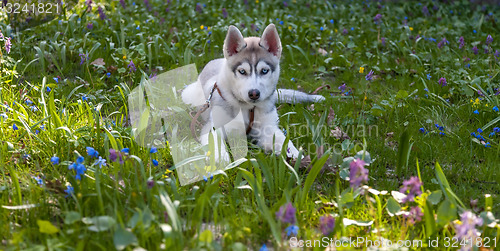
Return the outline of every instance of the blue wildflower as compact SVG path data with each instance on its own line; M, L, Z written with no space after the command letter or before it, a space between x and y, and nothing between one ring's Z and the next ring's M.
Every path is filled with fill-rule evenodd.
M334 24L334 20L332 19L331 18L330 23Z
M36 181L38 185L43 185L43 179L38 176L37 177L33 177Z
M58 83L58 79L59 78L55 77L53 78L56 83Z
M496 106L495 105L492 109L494 110L492 111L499 112L499 108Z
M447 135L443 132L439 132L439 135L441 136L445 136Z
M158 166L159 162L155 159L152 159L152 162L154 166Z
M56 156L52 156L54 157L51 157L50 161L52 162L52 165L58 165L60 160L60 158Z
M268 251L268 249L266 245L267 244L263 244L261 248L260 247L259 251Z
M67 194L65 197L72 196L70 195L74 193L74 188L70 185L68 185L66 190L63 191Z
M287 236L295 235L295 237L298 233L299 227L295 225L291 225L286 228L285 229L285 230L287 234Z
M478 133L482 133L484 131L480 128L478 128L477 131Z
M106 75L108 78L111 76L111 73L108 72Z
M101 166L106 166L106 159L104 159L100 156L99 155L99 159L97 159L95 163L94 164L94 165L98 165L100 169L101 168L103 167Z
M493 130L494 132L499 133L500 133L500 127L494 127Z
M490 142L486 142L484 146L487 148L492 146L491 145Z
M476 137L476 136L475 132L471 132L471 136Z
M51 89L50 87L46 87L46 92L49 93L50 93Z
M16 126L15 122L12 127L14 131L20 129Z
M88 101L88 97L84 94L82 96L82 101Z
M476 110L472 112L475 114L479 114L479 112L480 111Z
M89 156L97 158L99 157L99 155L98 150L97 152L94 148L90 147L86 147L87 153Z
M157 152L157 148L155 147L151 147L150 152L151 153L156 153Z
M489 135L489 137L494 137L496 135L495 132L491 132Z
M79 156L77 159L77 163L76 161L77 164L82 164L84 161L84 157L83 156Z
M422 133L425 133L426 129L425 131L425 128L421 128L418 130Z
M123 148L121 151L121 152L129 154L130 153L130 149L128 148Z
M430 80L431 79L431 75L429 74L427 74L427 79Z

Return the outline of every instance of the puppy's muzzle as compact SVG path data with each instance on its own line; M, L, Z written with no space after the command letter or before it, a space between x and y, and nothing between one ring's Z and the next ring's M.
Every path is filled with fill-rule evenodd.
M248 94L250 99L255 101L259 99L260 95L260 91L256 89L253 89L249 91Z

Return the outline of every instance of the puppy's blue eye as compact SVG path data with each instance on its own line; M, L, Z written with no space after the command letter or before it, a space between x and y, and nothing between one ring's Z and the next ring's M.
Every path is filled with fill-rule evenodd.
M261 72L264 76L266 74L270 71L267 69L262 69Z
M243 69L241 69L237 71L239 72L239 73L243 75L246 75L246 71Z

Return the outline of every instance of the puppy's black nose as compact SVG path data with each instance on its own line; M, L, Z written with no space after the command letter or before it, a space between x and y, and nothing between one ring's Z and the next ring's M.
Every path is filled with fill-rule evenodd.
M259 99L260 95L260 91L257 89L253 89L249 91L248 94L250 99L255 100Z

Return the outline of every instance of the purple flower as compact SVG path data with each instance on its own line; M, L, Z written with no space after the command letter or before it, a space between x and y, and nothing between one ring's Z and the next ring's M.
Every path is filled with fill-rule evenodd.
M477 46L474 46L472 49L473 52L476 56L478 54L478 50Z
M92 0L87 0L86 2L87 8L87 12L91 12L92 10Z
M385 46L386 44L386 38L385 37L381 37L381 42L382 46Z
M227 18L228 17L228 13L226 9L227 8L222 8L222 12L223 18Z
M344 82L342 85L338 87L339 90L343 92L346 90L346 85Z
M283 1L283 5L285 8L288 7L288 3L285 1Z
M201 14L202 12L203 14L203 8L201 4L199 3L197 3L195 9L195 11Z
M280 207L278 211L276 212L276 216L277 220L282 221L280 222L286 223L295 224L296 220L296 215L295 217L296 210L293 206L291 202L288 202L288 203Z
M106 15L105 15L104 11L100 5L98 8L99 16L99 17L101 20L105 20L106 19Z
M109 149L109 157L112 162L116 161L116 160L118 156L118 152L114 149Z
M375 23L377 23L382 19L382 15L380 14L376 14L376 15L373 19Z
M480 236L480 233L476 230L476 226L482 226L483 222L482 218L478 217L473 213L469 211L464 211L460 216L460 224L456 224L456 237L460 240L464 240L473 239L473 241L476 237Z
M347 35L348 34L348 30L344 28L342 32L343 35Z
M82 65L88 58L89 57L85 54L81 53L79 53L79 55L81 58L80 65Z
M93 23L89 22L86 27L88 27L86 28L90 30L93 29Z
M440 50L444 45L445 45L449 43L447 39L446 41L446 38L443 38L437 45Z
M491 35L488 35L486 39L486 45L490 45L493 41L493 39Z
M333 232L335 225L335 218L330 215L326 216L321 216L319 220L320 220L320 229L323 234L324 235L326 236Z
M129 64L128 65L129 70L130 68L130 74L133 70L135 72L136 71L136 67L132 60L131 60Z
M421 221L424 214L423 213L420 207L416 206L415 206L411 208L409 213L403 216L408 220L409 223L414 224Z
M462 35L459 39L459 44L460 42L459 47L459 49L462 49L465 45L464 37Z
M12 45L11 42L11 38L9 37L8 36L5 40L5 49L8 55L9 54L10 54L11 49Z
M371 81L373 79L373 75L374 73L371 69L370 71L365 77L365 78L367 81Z
M415 195L419 195L423 192L419 189L423 183L420 181L418 177L414 176L413 176L408 180L403 181L403 185L401 189L400 190L401 193L406 193L408 190L408 195L403 199L403 203L410 202L414 201Z
M422 9L422 14L423 12L424 16L429 16L430 14L427 6L424 6Z
M145 4L147 9L149 10L147 11L151 11L151 6L149 2L149 0L144 0L144 4Z
M147 187L148 189L152 189L154 187L155 183L155 181L153 180L148 180L147 183Z
M355 189L356 188L360 187L362 183L364 183L368 181L368 170L364 168L365 162L365 161L358 159L354 159L350 164L350 176L349 174L350 182L350 186Z
M121 5L125 10L126 7L125 0L121 0L119 1Z
M447 84L446 78L443 77L439 79L438 83L442 85L442 86L446 86Z

